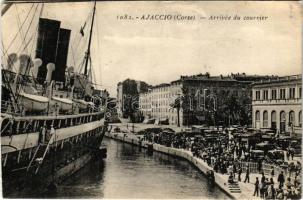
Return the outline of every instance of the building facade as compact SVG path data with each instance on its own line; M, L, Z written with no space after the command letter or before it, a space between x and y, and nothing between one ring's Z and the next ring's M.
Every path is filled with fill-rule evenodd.
M117 112L119 117L127 118L130 115L138 110L139 93L148 91L148 89L150 86L146 83L142 81L138 81L129 79L125 79L127 80L118 83L117 86L117 105L116 103L117 108Z
M140 93L139 98L139 106L140 110L145 118L155 119L157 120L168 119L170 124L177 124L177 112L171 105L177 97L178 98L182 93L182 88L180 83L176 83L174 84L162 84L151 87L147 92Z
M223 104L226 104L221 99L231 95L236 98L245 97L249 98L249 106L251 110L251 82L262 79L265 77L255 76L248 76L244 74L233 74L226 76L212 76L208 73L205 74L201 74L190 76L181 76L179 79L168 84L161 84L150 88L148 92L140 93L139 101L140 109L145 118L163 119L167 118L170 124L177 125L178 119L178 113L179 115L180 125L184 126L189 125L211 123L214 125L217 123L227 123L234 124L236 120L233 120L222 122L222 118L229 118L217 112L223 108ZM174 104L177 98L180 100L181 104L179 111ZM211 122L207 122L206 118L210 116L214 117ZM230 119L235 119L235 117L230 116Z
M253 127L257 129L269 128L280 133L287 132L291 134L300 135L302 130L302 100L302 75L295 75L293 76L288 76L276 78L272 78L265 81L255 82L252 89L253 93L253 99L252 103L253 113Z

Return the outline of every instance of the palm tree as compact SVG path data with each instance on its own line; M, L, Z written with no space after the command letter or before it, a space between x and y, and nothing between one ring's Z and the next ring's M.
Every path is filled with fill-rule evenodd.
M180 96L176 98L173 103L170 104L171 107L177 109L177 126L180 127L180 116L179 118L180 113L181 103L181 96Z

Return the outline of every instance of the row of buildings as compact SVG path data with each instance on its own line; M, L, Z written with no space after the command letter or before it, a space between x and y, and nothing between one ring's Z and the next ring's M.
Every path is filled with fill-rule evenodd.
M266 128L273 129L279 132L286 132L299 133L301 130L301 95L302 91L301 84L301 75L281 77L275 76L264 76L240 74L232 74L225 76L211 76L209 73L190 76L181 76L180 79L168 83L152 86L144 83L144 89L137 88L137 96L132 99L132 105L137 105L134 107L136 111L141 113L145 119L154 119L162 121L166 121L170 124L184 126L204 124L213 125L233 125L231 124L251 125L255 128L260 129ZM129 96L122 88L127 88L131 85L127 84L129 80L118 84L117 95L118 108L121 117L123 114L123 104Z

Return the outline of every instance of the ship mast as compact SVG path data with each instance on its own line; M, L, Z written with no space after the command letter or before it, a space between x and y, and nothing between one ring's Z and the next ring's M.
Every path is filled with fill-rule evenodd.
M96 6L96 1L94 1L94 4L93 13L91 26L89 39L88 48L86 54L85 66L84 70L84 74L87 78L88 75L87 73L88 71L88 63L90 59L90 48L91 44L92 36L94 21Z

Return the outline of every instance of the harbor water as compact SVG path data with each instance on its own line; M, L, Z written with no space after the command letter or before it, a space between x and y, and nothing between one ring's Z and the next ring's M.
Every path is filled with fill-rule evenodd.
M215 185L210 185L204 175L188 162L171 156L155 152L152 155L147 153L146 149L141 148L110 139L105 138L103 143L107 148L107 158L102 162L91 162L67 180L58 186L57 194L52 194L52 198L143 198L197 198L202 199L206 198L217 199L230 199L227 195Z

